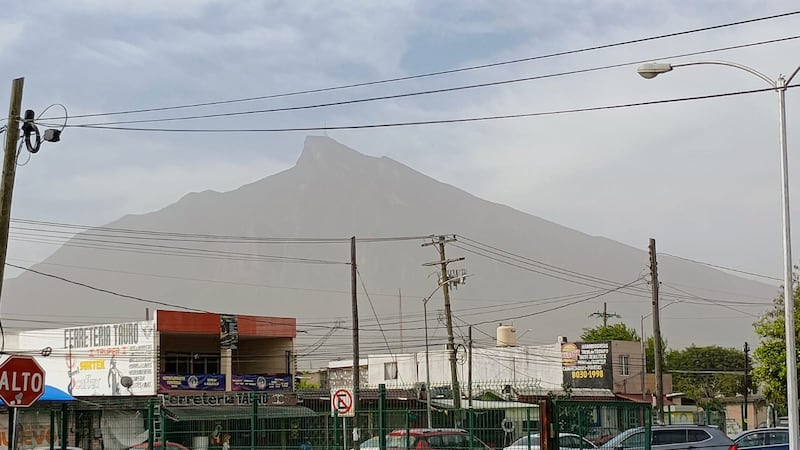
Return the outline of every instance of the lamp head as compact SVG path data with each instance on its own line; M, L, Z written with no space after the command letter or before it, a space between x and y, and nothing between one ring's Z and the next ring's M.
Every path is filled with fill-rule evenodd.
M650 63L641 65L637 70L637 73L641 76L646 79L651 79L656 77L657 75L671 71L673 68L671 64L665 63Z

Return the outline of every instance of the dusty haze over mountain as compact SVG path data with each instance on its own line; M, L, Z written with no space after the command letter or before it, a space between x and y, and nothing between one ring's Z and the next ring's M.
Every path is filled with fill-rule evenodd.
M298 349L301 368L348 355L351 350L349 236L357 236L362 352L371 353L420 349L424 345L421 299L436 288L435 269L421 264L439 259L434 247L421 247L431 234L458 234L460 241L447 245L447 258L466 257L450 267L473 273L466 285L453 292L453 309L458 336L466 336L466 324L476 324L476 345L489 345L499 322L516 325L522 343L554 342L557 336L577 338L583 328L601 323L589 315L608 304L608 312L621 315L621 321L639 330L643 315L650 313L647 241L635 247L573 230L523 212L479 198L430 178L392 159L366 156L327 137L309 137L295 167L231 191L192 193L156 212L123 217L103 228L81 233L33 269L146 300L217 312L297 317L300 334ZM755 342L752 324L756 315L768 307L778 289L677 258L658 256L662 290L662 332L671 347L714 344L740 347L745 340ZM54 327L142 319L146 309L166 306L112 295L31 272L7 282L3 297L4 326ZM432 344L444 343L441 291L436 293L428 306ZM184 233L172 236L132 233L126 230ZM300 243L266 238L311 238ZM648 336L651 328L648 316L643 322ZM418 237L412 239L376 240L392 237ZM236 236L240 239L222 239L216 235ZM288 262L281 257L304 258Z

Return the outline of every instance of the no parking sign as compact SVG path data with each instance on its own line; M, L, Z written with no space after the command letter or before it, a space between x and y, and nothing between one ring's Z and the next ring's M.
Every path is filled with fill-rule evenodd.
M355 413L353 406L353 395L351 390L346 388L340 388L332 391L331 398L331 404L332 412L336 412L339 417L354 417Z

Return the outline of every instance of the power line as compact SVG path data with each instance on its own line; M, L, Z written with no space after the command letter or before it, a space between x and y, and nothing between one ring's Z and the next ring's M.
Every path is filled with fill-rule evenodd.
M95 226L19 218L12 218L11 222L31 225L94 231L100 231L149 236L158 236L176 238L217 239L227 242L232 240L237 241L263 243L288 244L349 243L350 238L325 237L267 237L235 235L191 233L174 232L159 230L148 230L102 226ZM431 235L421 235L417 236L397 236L357 238L357 242L364 243L397 241L429 239Z
M70 127L105 127L113 125L122 125L154 123L228 117L324 108L411 97L452 92L539 80L637 65L656 60L672 60L681 58L775 43L798 39L800 35L787 37L694 52L677 54L581 69L519 78L425 90L329 102L294 106L252 110L173 117L100 122L68 125Z
M71 284L107 294L140 302L160 305L175 308L198 312L211 313L210 311L186 306L159 301L121 293L108 289L98 287L57 275L13 264L6 262L5 265L18 269L33 273L42 276L51 278Z
M678 259L703 265L714 268L758 277L778 281L783 281L782 279L775 277L742 270L706 262L696 260L667 253L659 252L660 255L662 255Z
M377 85L457 73L551 58L594 51L697 33L792 16L800 13L800 11L792 11L776 14L687 30L593 46L570 50L476 65L399 77L313 89L235 99L204 102L151 108L76 115L70 116L74 118L85 118L173 110L230 104L324 92ZM51 117L50 119L61 119L64 117Z
M508 321L535 316L570 306L588 301L631 286L641 281L642 277L615 288L609 289L602 293L580 299L561 305L534 312L533 313L493 320L473 323L473 325L479 325L488 323Z
M112 126L71 125L71 127L98 130L149 132L184 133L271 133L370 129L446 124L466 123L562 115L589 112L613 110L655 105L721 98L750 94L774 91L774 87L685 97L590 107L524 113L427 120L400 122L391 122L335 126L288 127L282 128L218 128L214 129L204 128L151 128ZM800 84L786 86L787 89L800 86Z

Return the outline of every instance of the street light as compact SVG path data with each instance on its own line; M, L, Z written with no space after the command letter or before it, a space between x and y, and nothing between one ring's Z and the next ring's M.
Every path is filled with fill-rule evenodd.
M739 69L757 77L764 81L778 93L779 121L779 131L782 185L784 270L784 309L786 349L787 379L787 400L789 424L789 442L791 450L797 450L800 439L798 435L798 389L793 297L790 218L788 178L788 159L785 104L785 93L789 84L800 70L799 65L787 79L782 74L775 80L747 66L735 63L723 61L699 61L670 64L662 63L644 64L637 69L638 74L647 79L652 79L660 74L668 72L677 67L696 65L720 65Z
M423 304L424 316L425 342L426 375L426 401L427 423L428 429L432 428L432 415L430 387L430 370L429 349L428 332L427 309L427 304L435 293L446 284L456 281L462 281L470 275L464 274L463 275L445 279L440 281L435 289L426 297L422 300Z

